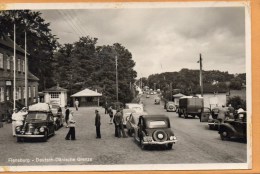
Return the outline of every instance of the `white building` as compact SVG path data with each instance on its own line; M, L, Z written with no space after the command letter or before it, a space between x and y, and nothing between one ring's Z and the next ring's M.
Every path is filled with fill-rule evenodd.
M227 97L226 93L205 93L203 94L204 102L204 107L213 108L213 107L222 106L222 105L226 106L227 102ZM198 93L197 96L201 97L200 93L199 95Z
M66 104L67 106L67 90L63 88L62 88L57 85L58 86L55 86L51 88L47 89L43 91L44 95L44 102L49 104L52 105L57 105L61 107L65 107Z

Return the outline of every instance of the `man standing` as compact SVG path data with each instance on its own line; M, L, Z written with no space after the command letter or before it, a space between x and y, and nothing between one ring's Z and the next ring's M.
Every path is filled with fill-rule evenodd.
M114 118L115 122L115 136L118 135L117 137L120 138L121 136L121 131L124 139L125 138L127 137L124 130L123 123L123 118L122 111L119 109L118 108L117 112L114 117L116 118Z
M100 115L98 110L95 110L96 117L95 118L96 133L96 138L101 138L100 128L101 124L101 120Z
M78 99L76 99L75 104L76 109L78 112L79 103Z
M68 122L70 111L67 106L66 104L65 109L65 121L67 125L66 127L68 127Z
M12 128L13 136L16 136L16 132L15 127L16 129L16 123L18 115L18 110L16 107L13 111L12 118Z
M108 109L108 104L106 100L105 104L104 108L105 106L105 114L109 114Z
M113 110L111 106L108 108L108 113L110 117L110 124L112 124L113 118Z

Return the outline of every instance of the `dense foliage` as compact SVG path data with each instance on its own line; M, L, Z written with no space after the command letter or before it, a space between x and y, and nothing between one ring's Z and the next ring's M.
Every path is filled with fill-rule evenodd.
M68 94L72 94L86 88L102 92L103 96L103 101L111 102L116 101L116 61L115 57L117 56L118 60L118 100L125 103L130 102L133 98L132 91L129 86L135 82L136 73L133 69L135 63L132 59L132 54L124 47L118 43L112 45L96 46L97 38L92 38L88 36L86 37L82 37L76 42L72 44L66 44L61 47L54 56L55 60L53 64L54 69L55 73L54 79L63 87L70 89Z
M29 71L36 75L40 79L39 86L39 91L54 85L54 81L52 80L53 72L50 66L53 59L53 55L58 45L56 37L51 33L49 26L50 24L45 22L45 20L41 17L41 13L39 12L27 10L13 10L11 11L0 11L0 34L8 35L13 39L14 31L14 22L16 25L16 41L19 46L23 48L25 47L25 30L27 33L27 51L29 54Z

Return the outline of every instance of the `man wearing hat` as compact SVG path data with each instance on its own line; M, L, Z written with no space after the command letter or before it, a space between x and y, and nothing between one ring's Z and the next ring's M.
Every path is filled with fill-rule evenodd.
M95 110L96 117L95 118L96 133L96 138L101 138L100 128L101 124L101 120L100 115L98 110Z

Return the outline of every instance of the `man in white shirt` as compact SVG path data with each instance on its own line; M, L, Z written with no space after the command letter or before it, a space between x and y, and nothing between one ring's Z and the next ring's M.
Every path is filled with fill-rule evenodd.
M12 128L13 136L16 136L16 132L15 131L17 118L19 114L18 115L18 110L16 107L13 111L12 118Z

